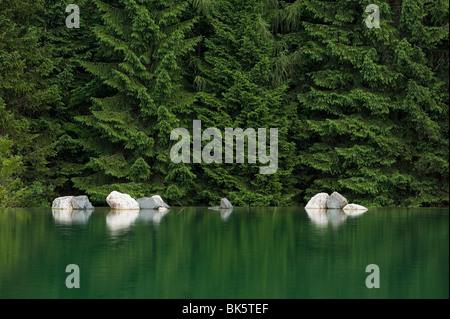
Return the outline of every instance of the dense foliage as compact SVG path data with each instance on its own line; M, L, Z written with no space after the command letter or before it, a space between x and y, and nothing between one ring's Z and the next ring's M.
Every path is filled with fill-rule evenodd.
M46 206L54 197L72 194L88 194L95 204L103 204L108 193L115 189L139 197L161 194L171 205L210 205L225 197L238 206L272 206L303 205L314 193L338 191L352 201L371 206L447 206L449 201L449 57L448 53L449 5L447 0L341 0L337 1L223 0L72 0L80 7L81 27L68 29L65 24L67 3L59 0L0 0L0 206ZM177 142L170 139L171 130L180 127L192 132L193 120L201 120L203 130L212 126L224 132L225 128L278 128L278 169L275 174L259 175L260 164L172 163L169 150ZM380 7L380 28L367 28L365 8L373 2Z

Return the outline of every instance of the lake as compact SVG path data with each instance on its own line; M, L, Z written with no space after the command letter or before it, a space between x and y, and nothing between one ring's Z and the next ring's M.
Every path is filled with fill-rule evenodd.
M308 213L302 208L236 208L232 211L213 211L206 208L173 208L168 212L145 211L133 212L113 212L108 208L97 208L91 212L66 212L42 208L12 209L0 209L0 298L196 298L214 299L219 298L285 299L310 298L449 298L449 208L401 209L397 208L371 209L360 216L348 216L339 211L320 213ZM71 273L65 270L70 263L79 266L80 288L67 289L65 280ZM366 288L366 279L371 273L365 269L370 264L378 265L380 288Z

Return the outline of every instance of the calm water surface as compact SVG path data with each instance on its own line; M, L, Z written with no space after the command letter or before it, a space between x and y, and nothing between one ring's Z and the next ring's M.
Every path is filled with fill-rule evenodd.
M309 214L302 208L235 209L231 212L212 211L205 208L171 209L167 214L150 211L116 213L104 208L97 208L92 212L69 213L47 209L0 209L0 298L258 298L449 298L449 209L372 209L360 216L348 216L340 212L316 213ZM68 289L65 284L68 275L65 271L67 264L77 264L80 269L80 289ZM370 263L380 267L380 289L368 289L364 283L368 274L365 270Z

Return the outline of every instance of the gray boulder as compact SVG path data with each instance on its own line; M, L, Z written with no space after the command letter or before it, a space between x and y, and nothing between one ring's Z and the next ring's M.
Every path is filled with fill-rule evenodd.
M222 197L220 206L210 207L207 209L216 210L220 210L233 209L233 207L232 205L227 198L223 198Z
M85 210L89 210L94 208L90 201L89 200L88 196L82 195L84 196L77 196L72 198L71 202L73 209Z
M305 207L307 209L326 209L327 207L327 202L330 196L326 193L319 193L312 197Z
M327 208L332 209L341 209L347 205L348 203L345 197L344 197L340 194L337 192L333 192L328 199L326 204Z
M158 195L156 195L149 198L148 197L140 198L137 201L140 207L140 209L151 209L166 210L170 208L170 206L164 202L162 198Z
M220 208L223 209L232 209L233 207L229 200L226 198L222 198L221 201Z

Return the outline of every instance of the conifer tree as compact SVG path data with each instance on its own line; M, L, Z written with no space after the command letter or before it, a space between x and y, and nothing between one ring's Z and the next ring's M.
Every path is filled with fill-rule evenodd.
M0 145L0 169L2 177L0 179L0 206L35 206L48 205L48 198L52 196L57 182L47 165L49 158L55 154L53 143L55 135L49 115L55 105L60 99L60 92L53 76L54 65L50 48L46 44L44 35L45 31L43 17L45 13L43 2L28 1L2 0L0 11Z
M172 205L214 205L225 196L236 206L303 205L314 193L339 191L351 201L370 206L449 206L449 109L448 0L342 0L330 1L308 0L74 0L81 10L81 28L68 29L65 25L67 3L62 1L0 0L0 206L47 206L57 195L86 194L97 204L104 204L105 197L114 189L139 197L159 194ZM170 141L171 130L180 127L192 132L193 120L201 120L203 130L212 126L224 132L225 128L278 128L278 168L275 174L260 174L261 162L249 163L247 154L244 163L225 163L226 147L222 148L222 163L172 163L169 150L177 141ZM380 28L367 28L365 21L369 13L364 11L370 3L380 8Z
M289 94L297 96L299 120L296 137L300 162L299 171L303 173L303 183L306 187L305 202L312 194L323 191L339 191L347 195L350 199L370 206L401 205L413 206L434 205L448 201L448 111L448 82L436 76L435 67L428 62L427 54L433 55L433 49L448 44L448 10L434 19L429 15L444 5L427 1L410 1L378 2L381 13L381 27L368 29L363 21L367 15L363 13L370 1L342 1L334 2L312 1L297 1L283 5L271 23L283 34L283 43L288 49L290 58L287 66L299 70L291 75L294 83ZM448 63L448 49L442 56Z
M94 201L103 201L111 190L118 190L139 197L159 193L169 199L178 199L187 192L194 176L187 167L175 167L170 160L170 134L173 129L179 127L179 115L189 114L195 97L184 89L183 80L187 54L192 51L201 38L191 37L190 32L196 20L190 13L189 2L176 0L172 1L152 0L145 1L125 0L114 4L98 1L96 3L102 15L103 24L94 27L94 31L103 49L93 61L85 61L82 65L105 84L101 96L93 97L89 115L76 117L86 128L80 135L79 141L90 156L90 160L85 164L85 176L72 179L76 187L91 195Z
M200 187L199 194L201 201L212 203L225 196L238 205L267 206L292 204L296 193L294 188L295 180L292 174L295 163L294 144L288 141L292 119L295 115L295 111L285 104L286 83L274 81L272 72L275 67L276 41L265 19L266 11L262 1L228 1L215 1L206 20L214 31L205 38L201 55L194 59L196 74L194 82L199 93L199 104L196 112L204 127L214 127L223 131L226 128L255 128L266 128L267 132L272 128L278 128L279 166L275 174L260 175L259 167L264 165L260 163L249 164L247 158L244 164L210 164L201 166L201 172L197 174L201 185L208 185L208 188Z

